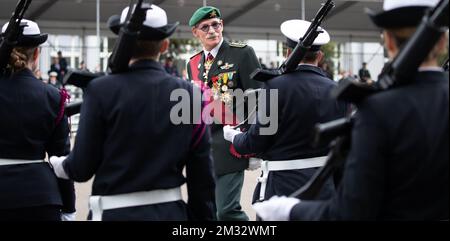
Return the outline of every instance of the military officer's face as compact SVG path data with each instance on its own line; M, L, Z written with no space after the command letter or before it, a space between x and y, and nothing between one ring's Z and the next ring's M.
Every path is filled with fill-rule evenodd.
M192 30L193 35L200 40L204 48L209 51L218 45L222 39L223 26L223 22L221 19L217 18L212 18L214 19L209 19L202 21L195 26Z

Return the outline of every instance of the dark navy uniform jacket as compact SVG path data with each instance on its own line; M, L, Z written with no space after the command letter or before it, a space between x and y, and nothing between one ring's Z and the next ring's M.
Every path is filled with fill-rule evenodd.
M343 117L346 112L346 105L338 102L330 97L330 92L337 84L327 77L324 71L317 67L309 65L300 65L296 71L270 80L265 84L266 98L266 103L270 102L270 89L278 90L278 129L274 135L260 135L260 129L269 127L269 124L261 124L259 116L257 123L251 126L248 131L234 137L234 145L239 154L256 153L258 157L269 161L301 159L327 155L328 149L326 145L316 148L312 147L314 124L326 122ZM265 200L274 195L289 195L305 184L315 172L316 168L309 169L278 171L269 173L265 196ZM324 188L321 198L329 197L334 189L330 181ZM266 115L275 114L267 103ZM259 196L259 184L254 194ZM260 110L259 114L263 114Z
M187 181L188 193L188 207L183 201L103 211L103 220L184 220L188 218L205 220L213 219L215 215L214 196L215 185L212 162L210 154L210 136L207 126L190 124L173 124L170 119L171 109L180 101L169 101L172 91L178 89L185 90L192 99L193 85L168 74L157 61L141 60L132 65L130 72L106 76L94 80L86 89L75 147L63 164L70 178L78 182L88 181L95 174L92 189L92 195L112 195L179 187ZM182 172L186 165L186 179Z
M303 201L291 210L291 220L369 220L379 219L398 220L440 220L449 218L449 78L447 73L427 71L418 73L413 84L386 91L370 96L359 106L352 134L351 150L345 166L344 176L337 193L330 202L313 202Z
M11 77L0 79L0 158L34 160L44 159L47 152L49 156L55 155L60 156L68 154L70 150L70 144L68 139L69 129L66 116L57 124L56 120L60 109L61 95L57 89L35 78L30 70L26 69L13 74ZM75 212L75 196L73 182L61 179L57 179L48 163L34 163L30 164L0 166L0 209L6 209L32 207L47 205L62 205L64 200L63 212ZM59 185L61 189L61 195L59 189Z
M207 76L209 88L212 84L211 79L225 73L233 73L232 78L227 81L233 83L233 85L228 85L228 89L241 89L244 91L248 89L257 89L262 84L250 78L250 74L258 68L261 68L253 49L249 46L242 44L231 44L224 40L216 56ZM230 153L230 143L223 139L223 125L219 124L211 124L212 138L212 144L215 168L215 172L219 176L239 171L245 170L248 166L248 159L237 158ZM191 68L199 68L199 75L196 77L204 82L204 65L205 57L203 51L197 54L202 54L200 63L196 66L192 66L192 61L188 63L188 72L190 80L195 79L192 75ZM238 108L244 108L244 103L237 103ZM247 113L245 110L243 113Z

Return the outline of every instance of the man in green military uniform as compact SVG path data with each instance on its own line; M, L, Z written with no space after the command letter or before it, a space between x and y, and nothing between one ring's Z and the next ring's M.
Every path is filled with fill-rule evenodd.
M203 50L190 59L187 70L190 79L211 93L211 99L221 104L228 113L236 113L236 106L242 106L242 103L233 103L232 91L238 89L246 90L259 88L259 83L254 80L250 79L249 75L260 66L253 49L245 44L239 43L229 43L222 38L223 23L219 9L210 6L206 6L198 9L192 16L189 22L193 34L202 44ZM249 165L248 157L239 155L229 143L223 139L223 124L231 124L216 115L213 117L220 120L211 126L213 143L212 143L215 171L217 176L216 191L217 220L238 221L248 220L247 215L241 210L240 201L240 195L243 183L245 169L256 169L258 165Z

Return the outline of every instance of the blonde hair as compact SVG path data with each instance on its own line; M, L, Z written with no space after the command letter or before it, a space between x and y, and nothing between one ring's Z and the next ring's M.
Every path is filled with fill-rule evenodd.
M32 61L34 52L36 48L36 47L27 48L23 47L17 47L13 49L13 50L10 57L10 62L9 62L11 69L12 67L13 72L16 72L25 69L30 61Z

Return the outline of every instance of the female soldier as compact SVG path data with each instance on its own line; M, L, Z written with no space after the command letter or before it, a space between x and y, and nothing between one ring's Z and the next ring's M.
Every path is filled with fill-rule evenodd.
M34 22L25 19L21 22L26 24L16 46L11 53L9 67L12 75L0 78L0 220L61 220L61 217L68 217L60 212L71 213L73 219L75 197L73 183L56 178L49 164L44 161L45 155L63 155L69 153L70 145L68 138L69 129L67 119L64 115L63 108L67 95L35 78L33 72L37 69L39 56L39 45L47 41L47 34L41 34L38 25ZM7 29L7 23L2 27L2 34Z

